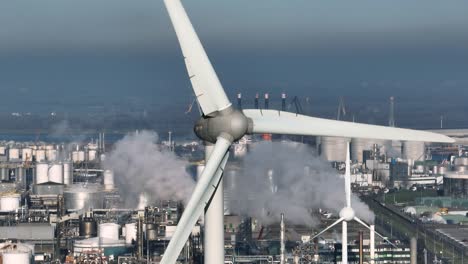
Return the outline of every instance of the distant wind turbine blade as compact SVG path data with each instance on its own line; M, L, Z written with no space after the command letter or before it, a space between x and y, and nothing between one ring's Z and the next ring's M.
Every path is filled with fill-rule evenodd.
M333 120L306 116L293 113L274 110L244 109L243 113L252 120L252 128L248 131L251 133L268 134L266 133L275 134L306 135L315 136L331 136L338 137L361 138L392 140L414 141L451 143L455 142L452 138L439 134L430 132L406 129L355 123L351 122Z
M327 227L323 230L317 234L313 237L312 236L312 240L323 234L323 233L327 231L336 225L345 220L343 219L345 218L341 218L339 219L329 226Z
M373 232L378 235L380 237L385 241L394 247L397 248L397 246L392 243L385 237L379 233L375 231ZM356 221L367 228L367 229L371 230L369 226L363 221L357 217L354 217L355 222Z
M179 221L176 229L170 241L161 261L161 264L175 264L177 259L196 223L215 192L222 177L224 168L227 162L229 155L228 150L232 142L219 136L212 153L198 181L190 199Z
M347 145L346 161L345 176L344 175L345 183L345 187L346 203L347 207L351 207L351 181L350 162L350 143L348 140Z
M176 33L185 61L186 66L194 91L204 115L209 115L227 108L231 106L231 104L205 51L196 33L184 8L179 0L165 0L164 2Z

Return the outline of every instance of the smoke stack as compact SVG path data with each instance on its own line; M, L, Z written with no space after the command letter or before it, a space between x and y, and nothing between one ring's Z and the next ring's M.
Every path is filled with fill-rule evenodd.
M390 98L390 105L389 122L389 126L391 127L395 127L394 109L394 98L392 95Z
M281 219L280 230L281 228L280 238L281 242L280 247L280 264L284 264L285 262L285 230L284 215L285 214L281 213Z
M361 231L359 231L359 264L363 264L363 232Z
M254 103L254 107L255 109L259 109L259 95L257 92L255 98Z
M238 109L242 109L242 94L240 93L237 94L237 99Z
M375 262L375 229L375 225L370 225L370 264L374 264Z
M172 151L172 144L173 146L172 141L172 131L168 131L168 140L169 150Z
M282 93L281 95L282 101L282 106L281 110L284 111L286 111L286 93Z
M267 93L265 93L264 97L265 101L264 102L265 104L264 107L265 105L264 109L269 109L269 94Z
M410 263L413 264L417 264L417 239L414 237L412 237L410 241Z

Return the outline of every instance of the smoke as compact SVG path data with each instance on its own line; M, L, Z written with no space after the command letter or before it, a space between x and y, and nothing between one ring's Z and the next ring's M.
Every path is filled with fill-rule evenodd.
M344 180L330 164L317 156L315 152L308 145L290 142L262 142L254 144L243 162L245 172L240 174L238 182L238 188L233 189L235 200L232 205L232 210L236 213L249 215L257 218L266 224L278 221L281 213L285 213L288 221L294 224L304 224L310 226L318 224L318 220L312 216L311 212L319 208L328 210L338 213L345 205ZM366 205L353 195L352 202L357 216L364 220L372 222L375 216Z
M137 134L129 134L115 144L114 148L105 159L104 166L114 171L115 179L121 191L127 206L137 206L141 193L145 194L148 201L157 200L174 200L187 201L191 194L194 186L194 182L192 178L186 171L187 161L178 157L172 152L157 144L158 137L155 132L147 131L143 131Z

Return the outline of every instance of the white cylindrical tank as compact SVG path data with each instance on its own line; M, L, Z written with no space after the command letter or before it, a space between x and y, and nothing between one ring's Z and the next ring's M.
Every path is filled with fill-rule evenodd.
M47 149L46 152L46 157L48 161L53 161L57 160L57 150L53 149Z
M97 151L93 149L89 149L88 152L88 161L95 161L97 157Z
M137 234L137 228L136 223L128 223L126 224L125 225L125 241L128 245L132 244L132 240L135 240L136 242Z
M373 140L369 139L353 138L351 141L351 159L357 161L360 163L364 162L363 161L363 151L368 150L373 150L374 142Z
M68 161L64 161L63 164L63 182L65 185L69 185L73 183L73 166L72 162Z
M55 149L55 146L51 144L49 144L44 147L46 150L50 150Z
M18 194L6 194L8 195L1 196L0 199L0 210L5 212L9 211L13 211L17 210L20 206L20 202L21 196Z
M403 158L408 160L417 161L423 161L425 158L425 142L407 141L403 143Z
M53 163L49 165L48 174L48 178L49 182L59 183L63 183L64 182L63 167L62 163Z
M98 228L98 236L101 238L107 238L115 240L118 240L119 238L119 225L114 223L101 223Z
M454 165L459 166L468 166L468 157L456 157L454 161Z
M22 264L30 264L31 254L28 252L20 250L12 250L10 251L5 251L1 253L2 260L3 262L2 263Z
M78 156L78 162L84 162L85 160L85 152L81 150L82 151L78 151L77 158Z
M48 172L49 168L49 167L48 163L36 163L36 171L35 184L39 184L48 182L49 180Z
M0 145L0 155L5 155L6 153L6 146L2 145Z
M114 174L112 170L105 170L103 176L104 189L107 190L113 190L114 188Z
M33 151L31 148L23 148L22 151L22 160L25 161L32 161Z
M35 152L35 156L36 162L41 162L46 160L46 157L45 150L41 149L37 149Z
M8 157L10 161L16 161L20 159L20 150L17 148L9 148L8 153Z
M348 138L336 137L321 137L320 140L320 153L322 157L329 161L340 161L344 162L346 159L346 155L347 143L349 140Z
M73 151L72 154L72 161L76 163L77 161L78 163L78 151Z

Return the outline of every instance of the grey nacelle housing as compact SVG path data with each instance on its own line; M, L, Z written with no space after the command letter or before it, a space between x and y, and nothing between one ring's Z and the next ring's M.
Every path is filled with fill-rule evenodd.
M215 143L219 136L228 137L227 139L231 141L239 140L243 136L248 133L251 121L240 111L231 107L219 112L216 116L212 117L202 116L196 123L194 127L194 131L197 136L201 139L213 143Z

